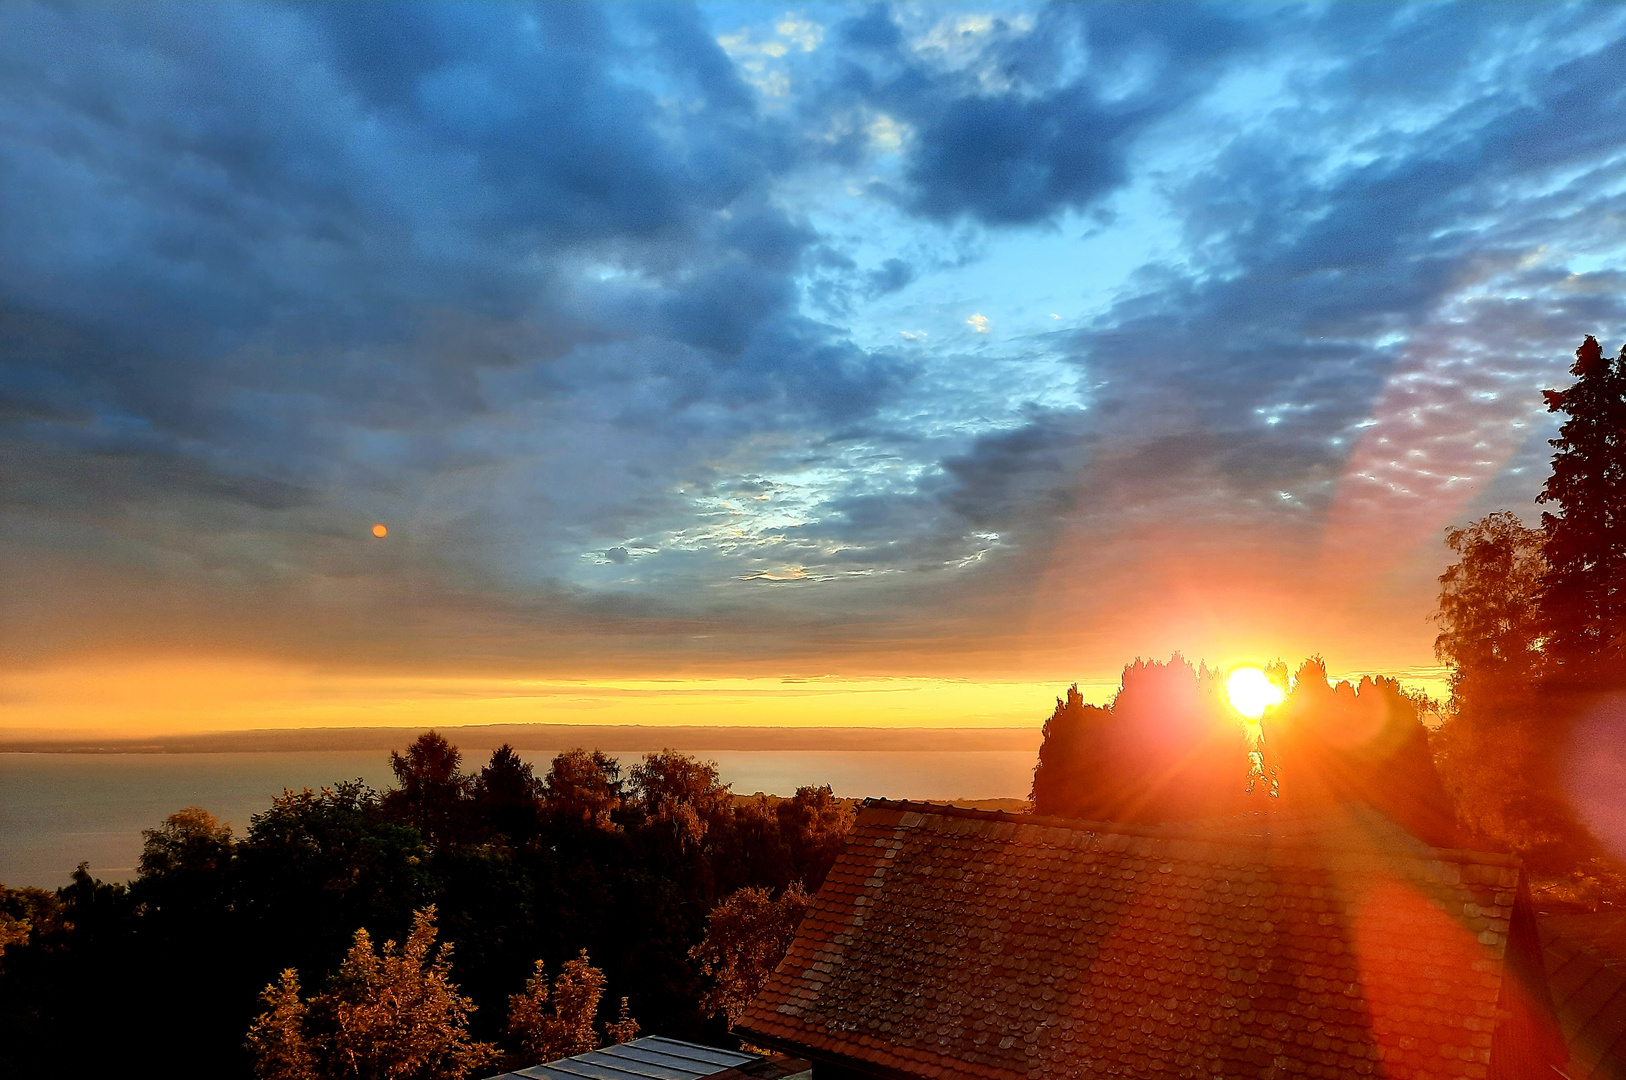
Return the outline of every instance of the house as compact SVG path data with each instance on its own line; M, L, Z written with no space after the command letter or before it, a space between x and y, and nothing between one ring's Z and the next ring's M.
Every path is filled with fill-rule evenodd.
M721 1049L672 1039L652 1036L612 1045L567 1058L502 1074L488 1080L807 1080L807 1061Z
M746 1041L812 1059L814 1079L877 1077L889 1080L1050 1080L1063 1077L1222 1078L1245 1077L1552 1078L1565 1057L1553 1026L1535 919L1519 863L1511 856L1427 847L1376 813L1351 807L1318 819L1260 815L1176 825L1134 826L871 800L776 972L735 1029Z

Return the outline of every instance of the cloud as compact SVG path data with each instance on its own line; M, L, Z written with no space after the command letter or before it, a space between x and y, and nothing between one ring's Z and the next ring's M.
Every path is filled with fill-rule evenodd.
M1221 8L1191 4L1175 15L1137 4L1046 7L1036 16L945 15L908 38L885 9L874 8L842 25L842 38L873 59L847 68L834 100L858 99L908 123L914 132L898 198L915 214L943 221L967 218L996 227L1040 224L1067 210L1084 210L1127 183L1129 150L1141 134L1208 87L1217 63L1253 38L1247 24Z
M1109 4L1002 8L868 7L829 27L775 10L673 5L86 7L14 5L0 9L0 555L5 637L32 652L140 645L143 605L164 596L167 642L408 659L435 656L567 664L584 657L883 657L891 640L936 660L1024 632L1014 616L1061 551L1090 569L1101 594L1169 579L1198 556L1229 566L1266 544L1283 568L1366 565L1379 577L1486 501L1533 495L1545 451L1536 388L1557 381L1579 335L1626 326L1618 264L1626 18L1613 8L1387 7L1271 8ZM1429 580L1394 601L1419 626Z
M890 258L868 274L868 295L873 298L902 290L916 279L916 273L913 267L903 260L896 258Z

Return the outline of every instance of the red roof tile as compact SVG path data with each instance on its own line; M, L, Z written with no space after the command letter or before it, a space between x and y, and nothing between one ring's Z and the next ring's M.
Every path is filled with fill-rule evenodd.
M1488 1077L1499 1022L1518 1011L1503 963L1522 874L1513 857L1427 848L1376 817L1353 817L1337 830L1255 820L1158 827L1067 821L872 800L810 910L787 956L736 1029L746 1038L885 1075L953 1078L1382 1076L1423 1080Z

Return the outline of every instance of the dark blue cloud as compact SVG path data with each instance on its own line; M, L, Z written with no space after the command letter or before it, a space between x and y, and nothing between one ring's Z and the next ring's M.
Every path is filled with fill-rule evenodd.
M946 221L964 217L995 226L1033 225L1064 211L1085 209L1126 182L1128 153L1136 136L1210 86L1218 64L1259 39L1243 12L1202 4L1109 3L1090 5L1054 5L1040 11L1036 26L1024 33L997 16L984 61L973 74L936 72L903 52L895 23L883 8L842 24L843 37L879 59L874 64L860 59L844 67L833 91L836 102L857 98L896 112L918 128L900 200L918 215ZM831 153L852 153L851 143L840 143ZM990 91L989 80L1006 87Z
M1613 162L1626 144L1623 21L1608 7L1322 6L1131 4L868 7L821 27L815 13L680 4L9 5L0 17L0 559L16 581L67 551L219 597L295 594L294 580L361 583L517 621L619 632L693 618L685 633L776 621L737 599L747 571L773 570L800 607L785 627L875 625L893 598L917 614L935 602L902 582L1035 563L1057 532L1135 513L1170 530L1215 514L1310 531L1331 514L1366 425L1390 398L1417 409L1430 469L1470 470L1458 422L1511 424L1516 399L1582 334L1626 325L1611 227L1626 211ZM1173 239L1109 282L1086 273L1140 228ZM341 538L387 517L403 561L381 570ZM1057 278L1013 296L1023 242ZM868 592L807 594L802 584L874 573ZM1078 215L1090 224L1073 261L1056 255Z
M949 220L964 213L992 225L1030 224L1048 218L1061 208L1082 207L1121 184L1126 176L1123 141L1135 128L1134 117L1105 109L1082 90L1074 89L1032 101L1014 93L992 97L967 97L952 102L920 132L920 149L914 154L908 175L912 186L910 205L924 215Z

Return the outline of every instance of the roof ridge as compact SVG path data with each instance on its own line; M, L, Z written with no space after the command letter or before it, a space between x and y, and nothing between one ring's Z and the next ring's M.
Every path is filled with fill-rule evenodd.
M1199 839L1203 842L1255 847L1262 841L1285 845L1310 846L1311 834L1267 834L1226 832L1218 835L1199 831L1201 821L1168 823L1153 825L980 809L941 803L871 797L862 801L861 809L877 809L1043 827L1138 836L1154 839L1179 840ZM1418 842L1413 854L1416 859L1515 868L1522 867L1522 861L1516 855L1454 848L1437 848ZM1322 843L1315 845L1328 850L1343 850L1347 845Z

